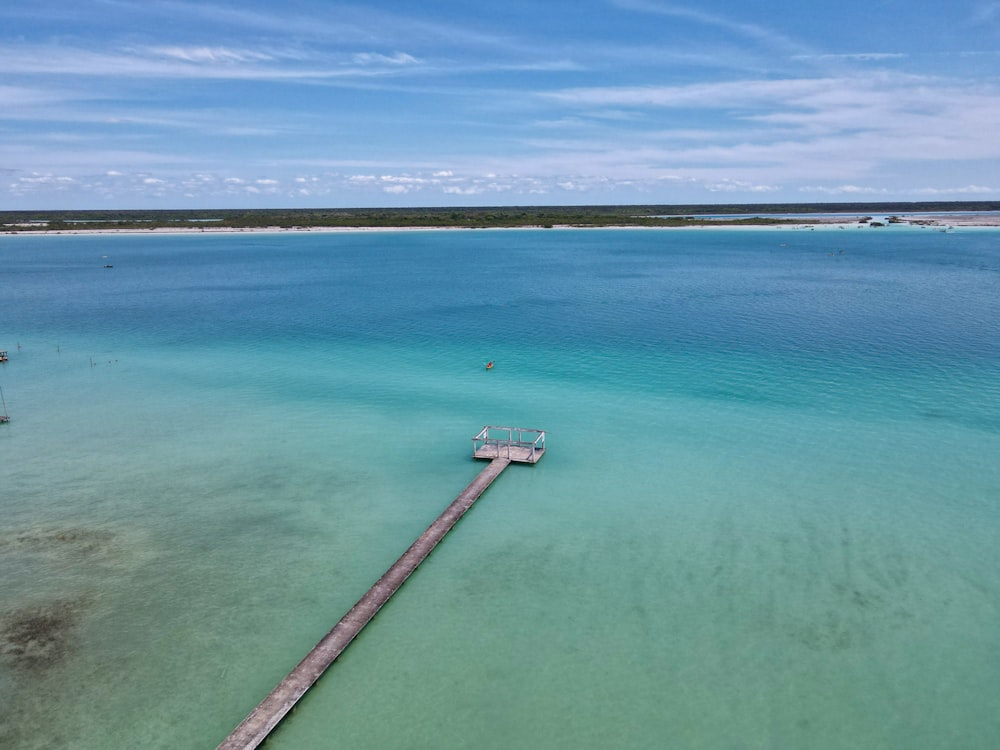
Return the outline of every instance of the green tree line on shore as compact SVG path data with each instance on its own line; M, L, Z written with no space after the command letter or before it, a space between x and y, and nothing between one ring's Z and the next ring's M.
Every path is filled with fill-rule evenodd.
M470 227L474 228L575 226L586 227L617 226L679 226L710 223L743 224L777 224L802 221L786 217L798 214L832 213L856 215L967 211L971 212L1000 211L1000 202L972 202L769 204L567 206L395 208L134 210L70 210L0 211L0 226L5 232L22 231L86 229L136 229L217 227L250 229L270 227L290 228L333 227Z

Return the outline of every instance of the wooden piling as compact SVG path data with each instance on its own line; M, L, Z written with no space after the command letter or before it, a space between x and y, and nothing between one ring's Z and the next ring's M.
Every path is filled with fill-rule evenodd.
M251 750L258 747L305 693L342 652L496 478L510 463L510 458L496 458L485 468L309 653L233 731L216 750Z

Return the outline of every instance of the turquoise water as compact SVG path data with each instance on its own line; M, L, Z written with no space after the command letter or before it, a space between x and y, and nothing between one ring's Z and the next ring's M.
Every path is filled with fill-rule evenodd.
M0 746L13 749L214 747L341 616L477 473L469 439L486 423L547 429L549 451L539 465L507 470L268 742L276 748L994 748L1000 724L1000 231L881 230L477 231L321 234L0 237L0 349L11 350L0 379L12 421L0 429Z

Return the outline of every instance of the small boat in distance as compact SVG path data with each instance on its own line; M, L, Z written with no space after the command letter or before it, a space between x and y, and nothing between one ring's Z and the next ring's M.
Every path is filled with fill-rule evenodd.
M485 369L488 370L492 369L494 366L494 360L493 362L492 360L485 364Z
M0 362L7 362L8 360L8 355L6 350L0 350Z

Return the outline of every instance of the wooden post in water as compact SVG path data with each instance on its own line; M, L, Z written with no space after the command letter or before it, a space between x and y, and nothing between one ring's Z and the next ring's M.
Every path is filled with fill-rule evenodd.
M258 747L305 693L342 652L496 478L511 463L509 458L497 457L487 466L311 651L233 731L216 750L251 750Z

